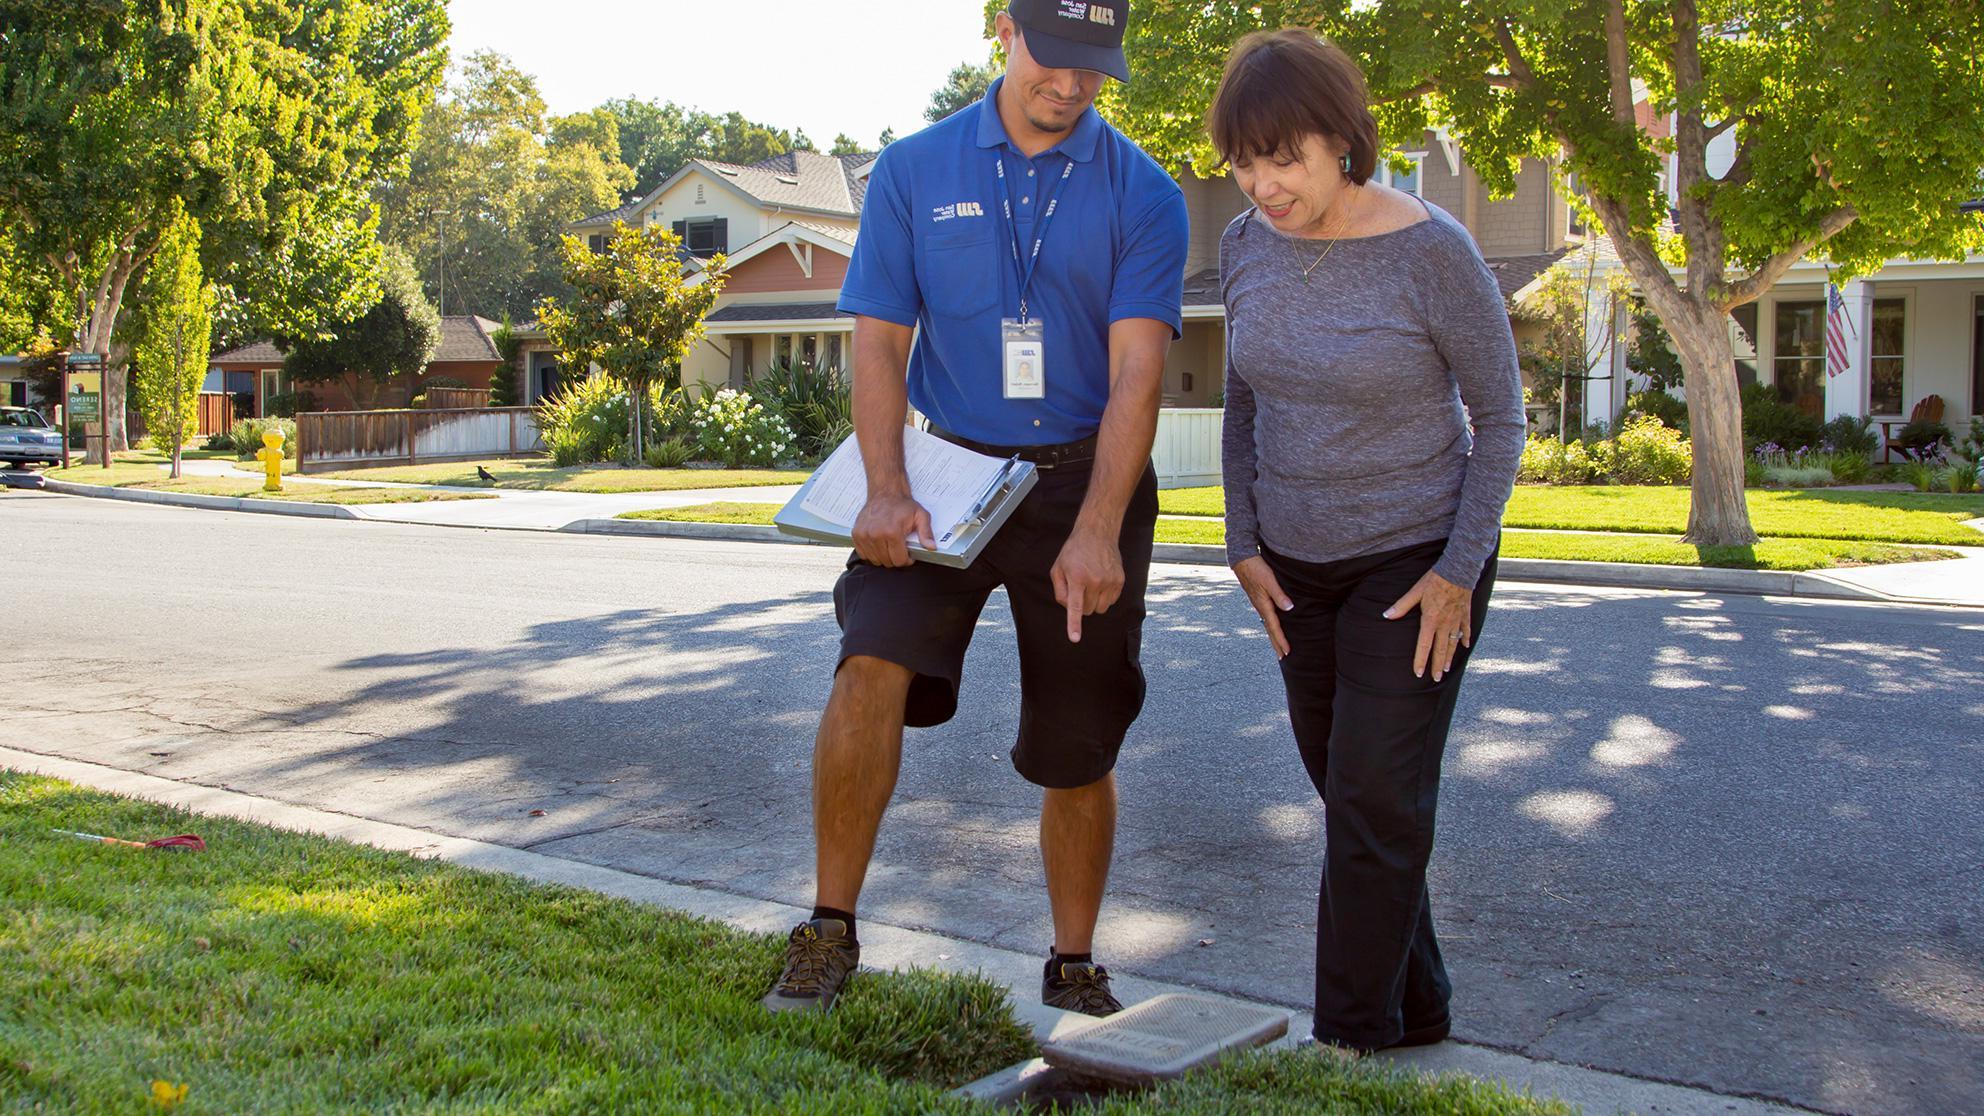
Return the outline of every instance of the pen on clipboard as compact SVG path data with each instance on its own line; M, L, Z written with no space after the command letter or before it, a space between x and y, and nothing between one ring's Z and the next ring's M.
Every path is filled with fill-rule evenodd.
M985 521L989 505L995 500L1020 462L1020 457L1015 455L1005 462L978 496L963 520L939 540L940 545L946 544L966 527L982 525Z

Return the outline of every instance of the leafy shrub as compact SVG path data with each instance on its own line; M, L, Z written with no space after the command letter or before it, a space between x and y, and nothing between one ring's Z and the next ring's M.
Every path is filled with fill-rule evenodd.
M730 467L771 466L792 446L793 434L786 422L762 403L743 393L730 389L724 389L695 403L691 423L696 435L696 449L703 456L720 461Z
M1691 447L1678 430L1665 425L1651 415L1628 419L1614 440L1609 443L1609 451L1600 455L1613 479L1622 484L1637 485L1668 485L1686 483L1691 475Z
M1900 466L1898 472L1904 482L1921 492L1935 491L1943 481L1943 463L1939 457L1927 456L1920 459L1909 460Z
M846 376L838 369L816 365L808 361L781 360L773 363L751 386L750 393L791 427L797 453L804 457L822 457L852 432L851 388Z
M1565 485L1591 484L1603 481L1605 469L1580 442L1562 442L1552 438L1536 436L1526 440L1519 468L1518 479L1523 482Z
M317 401L313 393L307 389L298 389L288 392L278 393L269 397L266 408L269 414L279 417L289 418L300 412L309 412L317 409Z
M1980 465L1976 462L1962 462L1951 465L1944 473L1944 480L1949 491L1954 494L1974 492L1979 490Z
M649 468L664 469L680 468L692 458L693 447L685 440L678 438L667 438L650 444L646 453L645 463Z
M1838 415L1822 425L1820 442L1827 451L1836 454L1857 454L1864 458L1869 458L1880 449L1880 440L1873 428L1873 420L1867 416Z
M1626 404L1627 416L1641 415L1653 418L1663 425L1686 434L1688 427L1688 417L1686 403L1663 390L1655 388L1629 395Z
M1957 456L1973 464L1984 464L1984 416L1972 416L1968 432L1962 443L1954 451Z
M1821 487L1831 484L1833 477L1829 468L1813 466L1785 465L1774 466L1767 464L1764 468L1764 483L1781 486L1798 488Z
M1841 484L1859 484L1867 482L1872 472L1872 463L1870 458L1862 453L1851 451L1840 451L1825 455L1834 482Z
M1748 445L1770 443L1791 449L1807 449L1821 444L1821 421L1780 399L1774 387L1754 383L1743 388L1741 393L1743 434Z
M1943 450L1952 444L1952 436L1949 427L1943 423L1918 420L1906 424L1892 439L1892 445L1910 458L1920 458L1933 455L1940 456Z
M538 405L537 415L542 439L556 466L563 467L614 460L621 456L627 441L631 411L627 394L604 377L588 377L568 384L562 392Z
M297 453L296 425L292 419L278 417L243 419L234 425L229 436L233 448L239 460L259 460L255 457L263 448L263 435L271 428L280 429L285 436L284 453L286 458L295 458Z
M1745 457L1745 487L1761 487L1769 482L1769 466L1754 455Z
M234 449L234 442L231 430L209 434L202 443L201 448L207 451L230 451Z

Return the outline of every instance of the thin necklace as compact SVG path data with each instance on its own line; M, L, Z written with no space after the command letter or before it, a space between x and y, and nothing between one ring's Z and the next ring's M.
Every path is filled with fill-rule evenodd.
M1309 282L1311 274L1332 251L1336 242L1341 239L1348 226L1351 206L1347 205L1344 214L1344 218L1335 237L1329 238L1321 254L1309 265L1302 270L1302 277L1305 284ZM1350 205L1355 205L1356 198L1352 198Z

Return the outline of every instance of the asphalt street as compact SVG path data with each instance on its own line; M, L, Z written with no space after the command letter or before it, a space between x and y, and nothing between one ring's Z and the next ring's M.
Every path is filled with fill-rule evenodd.
M1497 590L1450 741L1431 887L1455 984L1456 1037L1538 1057L1845 1113L1977 1112L1984 1092L1984 612L1511 584ZM0 653L0 746L106 763L757 896L802 903L811 897L807 757L837 648L829 593L842 556L820 548L486 531L205 512L0 490L0 566L9 572ZM1122 755L1122 828L1098 957L1113 968L1306 1008L1310 991L1321 810L1295 756L1271 652L1224 571L1160 566L1144 646L1151 698ZM1035 840L1038 793L1015 776L1006 757L1018 719L1010 618L996 596L973 646L959 719L910 736L897 802L884 828L863 917L1044 953L1049 930Z

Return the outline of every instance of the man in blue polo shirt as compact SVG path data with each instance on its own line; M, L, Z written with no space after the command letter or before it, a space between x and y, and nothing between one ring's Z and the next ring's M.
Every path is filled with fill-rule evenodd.
M899 766L904 726L940 725L955 713L967 645L991 591L1006 587L1017 631L1022 699L1014 767L1044 790L1040 835L1055 936L1042 982L1045 1003L1101 1016L1121 1009L1090 947L1112 854L1116 813L1114 759L1145 698L1139 647L1157 501L1150 461L1166 354L1178 334L1189 224L1178 184L1091 107L1105 76L1129 79L1122 48L1128 0L1014 0L995 25L1007 68L982 102L886 149L872 173L840 310L855 315L853 388L856 431L868 473L868 501L854 528L855 554L835 589L842 655L814 749L815 911L791 933L784 972L764 1003L773 1010L826 1010L859 959L854 910ZM930 420L932 432L974 450L1035 461L1041 480L969 569L912 562L905 539L931 536L929 515L912 500L904 466L903 415L911 403Z

